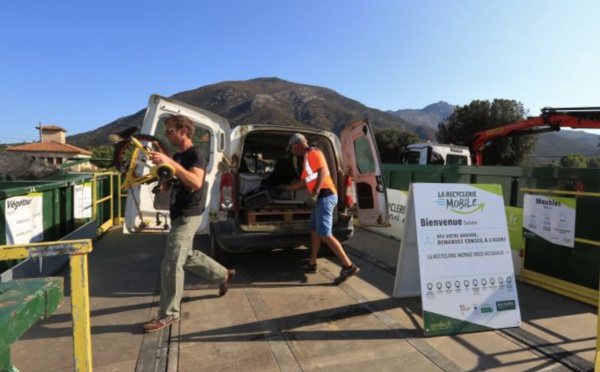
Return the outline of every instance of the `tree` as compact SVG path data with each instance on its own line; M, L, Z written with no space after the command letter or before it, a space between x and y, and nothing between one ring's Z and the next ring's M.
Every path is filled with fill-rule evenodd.
M547 163L540 165L540 167L547 168L558 168L561 166L554 160L552 160L548 163Z
M599 169L600 167L600 156L595 156L597 157L592 157L587 160L587 167L590 169Z
M436 137L439 142L466 146L470 147L475 133L487 129L493 128L523 120L527 116L522 103L514 100L495 99L491 102L476 100L472 101L469 105L457 107L451 116L438 126ZM483 165L502 165L509 166L528 164L538 136L530 135L525 136L503 137L494 140L488 147L483 150Z
M586 160L584 156L580 154L567 154L562 157L561 157L560 161L561 167L566 168L587 168L587 164Z
M92 149L92 157L99 159L106 159L106 161L102 160L92 160L89 162L100 168L109 168L113 166L113 146L101 146Z
M374 135L381 158L382 163L402 163L402 157L407 145L418 142L419 138L415 133L409 132L403 132L393 129L383 129L375 131Z

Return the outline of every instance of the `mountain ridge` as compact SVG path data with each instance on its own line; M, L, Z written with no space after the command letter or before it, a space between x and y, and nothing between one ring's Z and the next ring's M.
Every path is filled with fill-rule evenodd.
M426 106L422 109L401 109L394 111L388 110L388 112L405 120L414 124L427 126L437 130L439 123L443 122L446 118L450 116L456 107L444 101L440 101Z
M346 126L357 120L368 118L375 128L392 128L397 130L415 132L422 140L434 140L435 130L410 123L403 119L380 110L368 107L357 101L343 96L328 88L293 83L277 78L258 78L244 81L226 81L174 94L170 98L210 111L228 120L232 127L244 124L268 123L277 123L278 125L317 128L338 133ZM83 147L88 146L94 147L109 144L108 134L119 131L129 126L141 126L144 114L144 108L134 114L122 117L97 129L67 137L70 144Z
M331 131L338 134L346 126L357 120L368 118L375 129L391 128L397 130L414 132L423 141L434 141L438 124L446 119L457 106L441 101L426 106L422 109L405 109L384 111L368 107L353 99L343 96L331 89L317 86L295 83L274 77L264 77L241 81L225 81L174 94L170 98L210 111L228 120L232 127L244 124L271 123L285 126L310 127ZM569 131L561 131L556 136L540 135L532 157L537 165L568 153L598 153L598 136L581 132L578 136L560 134ZM145 107L132 114L121 117L92 131L67 136L67 143L84 148L111 145L107 135L132 126L141 127L145 112ZM544 154L555 154L550 157Z

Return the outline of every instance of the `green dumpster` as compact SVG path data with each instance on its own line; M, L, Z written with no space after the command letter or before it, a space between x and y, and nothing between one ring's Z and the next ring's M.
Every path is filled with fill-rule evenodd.
M91 197L91 174L56 174L46 179L31 181L0 181L0 245L58 240L71 232L91 219L91 213L86 217L77 219L76 208L82 203L78 190L85 184L89 184ZM0 274L17 263L16 261L2 261L0 265Z

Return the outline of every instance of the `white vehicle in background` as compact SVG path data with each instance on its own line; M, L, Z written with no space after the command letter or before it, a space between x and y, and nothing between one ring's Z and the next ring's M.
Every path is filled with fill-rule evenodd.
M437 165L471 165L471 154L469 148L465 146L460 146L448 144L441 144L433 142L427 142L408 145L404 155L404 164L419 164L424 165L428 164Z

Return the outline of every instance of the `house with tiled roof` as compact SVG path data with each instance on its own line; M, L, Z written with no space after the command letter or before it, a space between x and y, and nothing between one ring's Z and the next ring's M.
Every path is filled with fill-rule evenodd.
M44 159L49 163L54 164L59 166L67 162L68 158L76 158L80 159L92 157L92 153L87 150L67 144L65 137L66 130L60 127L53 125L47 125L43 126L40 124L37 128L40 133L40 142L11 146L6 149L6 151L23 153ZM81 170L81 166L76 166L70 169L76 171Z

